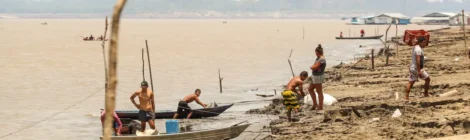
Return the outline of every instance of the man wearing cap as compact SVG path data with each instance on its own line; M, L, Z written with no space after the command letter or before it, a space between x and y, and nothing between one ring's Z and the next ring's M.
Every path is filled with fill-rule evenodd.
M145 131L146 126L146 122L148 122L150 126L151 129L155 130L155 126L154 122L155 116L155 104L153 98L154 94L153 93L149 88L148 90L148 84L146 81L142 81L141 84L141 89L140 89L134 93L132 95L130 98L135 107L139 109L138 115L138 119L141 121L141 125L142 129L141 132ZM137 95L139 98L139 103L141 104L137 104L134 99Z
M418 78L425 80L425 87L424 97L429 97L428 91L430 83L430 78L427 72L423 69L424 65L424 53L422 49L426 44L426 39L423 37L419 37L418 40L418 44L413 47L412 52L412 60L409 71L410 71L410 75L408 84L406 88L406 93L405 100L409 100L409 93L411 88L415 82L416 81L418 81Z

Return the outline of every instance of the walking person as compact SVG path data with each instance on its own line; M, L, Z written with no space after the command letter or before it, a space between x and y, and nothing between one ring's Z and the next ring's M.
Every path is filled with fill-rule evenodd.
M418 37L418 44L414 46L413 50L412 51L412 61L409 70L410 74L409 81L407 85L406 90L405 100L409 100L409 93L411 88L416 81L418 81L418 78L425 80L425 86L424 97L429 97L428 91L430 83L430 78L428 73L423 69L424 67L424 53L422 49L426 44L426 40L424 37L420 37L419 39Z
M310 68L312 70L312 74L311 79L312 81L308 89L308 90L313 102L313 106L310 110L319 110L319 113L323 113L323 90L322 83L324 83L324 73L326 66L326 60L325 60L322 46L319 44L317 48L316 46L315 53L317 57L317 58L315 62ZM318 104L316 98L314 90L315 88L318 95L319 100Z

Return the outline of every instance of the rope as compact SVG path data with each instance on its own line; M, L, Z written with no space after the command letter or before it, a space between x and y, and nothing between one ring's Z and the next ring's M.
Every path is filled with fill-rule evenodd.
M49 119L58 115L71 108L80 103L81 103L93 95L94 95L104 89L100 87L96 92L94 92L86 97L75 103L70 106L69 106L63 110L56 113L39 121L34 123L31 125L20 129L5 135L1 136L0 138L4 138L13 134L20 132L24 130L32 127L36 125Z

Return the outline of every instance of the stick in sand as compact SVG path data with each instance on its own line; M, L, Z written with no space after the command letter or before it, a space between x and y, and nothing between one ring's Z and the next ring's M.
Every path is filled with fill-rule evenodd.
M222 81L223 79L220 74L220 68L218 69L219 77L219 85L220 93L222 93Z
M295 77L295 75L293 71L292 65L290 60L293 50L292 48L288 59L288 63L289 63L292 74L293 77Z
M149 53L148 44L147 40L145 40L147 53L148 61L149 68L150 78L152 93L153 91L154 95L152 99L153 100L151 101L156 101L154 100L155 96L153 82L153 78L152 74L151 65ZM152 111L155 112L155 107L154 102L151 103L153 103L152 106Z
M119 26L121 14L124 7L127 1L128 0L118 0L114 8L113 13L112 20L113 20L112 24L111 37L109 53L109 77L108 81L109 85L106 92L105 101L105 119L104 130L105 128L104 136L103 140L110 140L111 135L113 130L112 126L113 118L112 114L113 114L115 107L115 102L117 79L117 55L119 32Z

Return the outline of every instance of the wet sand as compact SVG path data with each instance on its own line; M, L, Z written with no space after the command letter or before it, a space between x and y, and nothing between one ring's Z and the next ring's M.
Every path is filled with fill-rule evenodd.
M271 135L263 139L427 139L466 134L470 133L470 99L469 93L470 85L470 60L464 53L462 31L458 28L431 31L431 44L424 49L425 57L425 69L431 77L430 93L431 97L423 98L424 88L424 80L415 83L410 93L410 101L406 102L402 99L405 93L405 86L408 82L408 70L411 59L411 46L398 46L398 55L395 45L391 45L393 55L389 59L389 65L385 66L385 59L384 55L375 57L375 69L372 68L370 59L365 59L353 66L353 63L327 69L328 82L324 84L325 92L337 98L338 102L330 106L324 106L325 111L323 115L307 110L299 113L299 121L290 123L285 118L285 111L280 100L273 100L273 103L263 109L249 111L250 114L261 114L265 113L279 115L279 119L271 121L270 126ZM398 109L403 114L393 119L392 114ZM453 94L442 97L443 93L452 92ZM341 73L341 78L332 75ZM396 94L400 96L396 101ZM348 72L343 71L350 68Z

